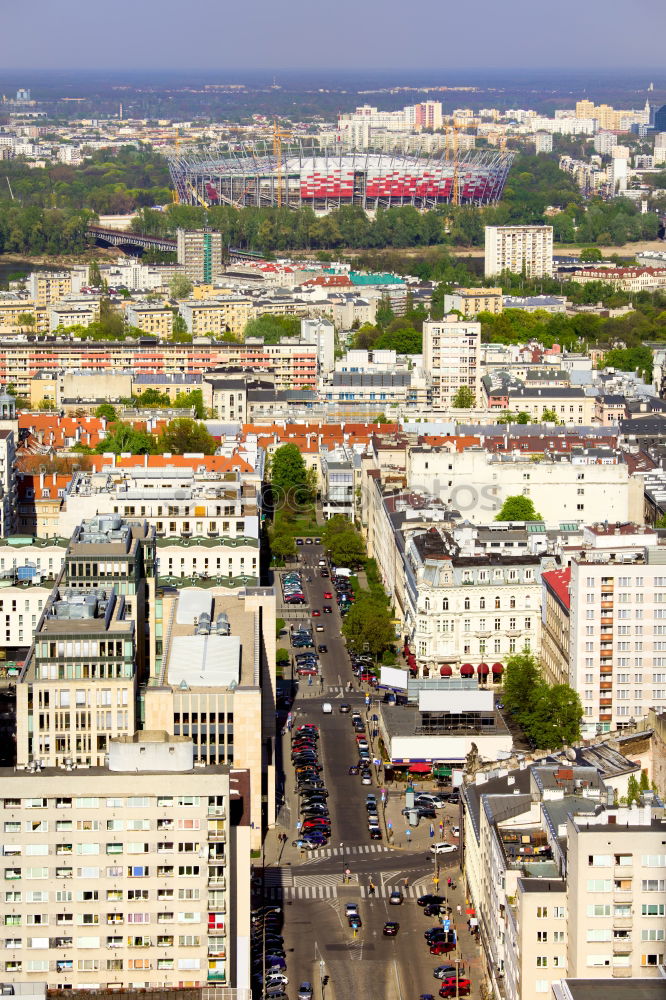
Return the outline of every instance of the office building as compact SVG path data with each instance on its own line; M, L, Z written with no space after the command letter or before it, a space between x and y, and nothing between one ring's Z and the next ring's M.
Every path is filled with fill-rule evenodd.
M450 410L456 394L461 387L469 387L476 403L480 398L480 358L481 326L479 322L461 321L456 315L447 315L440 321L426 321L423 325L423 351L424 367L432 382L432 409Z
M485 226L485 276L490 277L500 274L505 271L524 275L529 278L551 276L553 272L553 228L549 226Z
M224 271L224 251L222 234L209 229L197 230L191 230L177 229L177 263L183 267L185 273L193 282L209 284L215 279L221 276Z
M194 767L192 741L159 733L128 734L108 742L108 763L84 768L33 765L26 770L0 769L0 791L4 824L3 981L18 984L45 983L50 990L127 989L228 986L249 990L250 863L249 772L220 765Z

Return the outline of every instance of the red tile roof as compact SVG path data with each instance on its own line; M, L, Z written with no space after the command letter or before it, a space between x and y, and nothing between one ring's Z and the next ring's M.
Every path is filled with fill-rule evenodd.
M549 571L542 573L542 579L545 584L552 592L566 610L570 610L570 590L571 568L567 567L566 569Z

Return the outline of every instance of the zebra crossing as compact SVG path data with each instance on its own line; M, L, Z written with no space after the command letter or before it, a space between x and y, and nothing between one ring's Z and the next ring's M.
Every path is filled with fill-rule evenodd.
M274 901L283 900L321 900L337 898L341 884L341 876L323 876L308 885L302 877L296 876L294 885L284 886L274 885L266 888L265 899ZM361 899L388 899L393 891L398 890L402 893L403 899L416 899L432 890L428 883L421 883L405 887L401 884L393 885L377 885L373 897L369 893L368 885L358 885Z
M380 843L373 843L369 844L356 846L331 848L321 848L314 850L308 852L307 860L311 860L335 857L345 858L356 855L366 854L391 852L392 848L386 846Z

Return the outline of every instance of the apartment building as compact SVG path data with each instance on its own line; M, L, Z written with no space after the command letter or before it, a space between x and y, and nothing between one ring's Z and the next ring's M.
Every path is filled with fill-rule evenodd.
M136 301L130 303L126 310L125 315L128 325L160 339L170 337L173 330L173 313L171 309L157 303Z
M524 273L527 278L551 276L553 272L553 228L549 226L485 226L485 260L484 271L486 278L500 274L504 271L520 274Z
M637 977L658 978L663 959L664 906L659 897L664 885L663 811L648 792L641 803L630 807L613 804L626 793L628 778L640 769L632 758L632 736L618 745L599 744L573 751L561 762L549 760L515 766L513 759L472 775L463 787L462 802L466 886L478 923L488 977L498 991L517 1000L536 1000L551 993L552 985L564 977L614 980Z
M601 510L613 521L641 520L643 505L642 483L629 475L629 470L617 454L606 449L573 448L568 454L543 454L537 462L530 454L494 454L480 448L471 448L458 452L445 447L421 445L409 448L407 472L409 484L447 503L476 524L491 524L507 496L523 495L532 499L535 509L547 523L587 522Z
M318 354L316 345L301 344L295 338L276 345L265 345L258 338L241 343L204 343L200 344L118 342L70 341L55 338L36 342L15 339L0 341L0 383L16 385L17 394L30 396L30 379L43 372L76 371L85 370L91 373L105 374L114 369L133 371L136 375L163 374L201 376L219 367L236 366L256 372L262 369L275 375L277 385L281 388L317 388Z
M249 812L246 807L251 778L247 772L221 765L194 767L192 741L156 733L129 734L108 744L108 764L79 768L69 765L0 770L0 799L3 805L4 841L3 980L24 986L45 983L49 989L125 989L230 986L249 992L250 882Z
M533 386L518 386L509 389L506 409L513 413L526 412L536 422L543 420L544 411L550 411L555 414L557 421L563 424L576 424L588 426L594 421L596 406L594 397L587 395L582 388L564 386L560 387L544 385L539 387ZM555 378L560 373L554 372ZM545 380L549 376L545 373Z
M30 297L38 308L47 307L58 302L69 295L81 293L81 288L88 282L88 268L85 264L63 271L34 271L29 274L26 280L26 289Z
M503 313L503 294L501 288L460 288L453 292L444 296L444 312L448 313L454 310L461 313L465 319L472 319L477 317L480 312L488 312L495 315Z
M11 293L0 297L0 329L5 333L33 332L46 333L49 329L48 313L46 307L37 307L33 299L27 299ZM31 324L30 320L26 323L26 317L34 317L35 323Z
M10 429L0 429L0 536L12 535L16 529L18 500L16 466L16 444L14 431ZM0 394L0 408L3 408L4 395ZM8 412L13 413L9 407Z
M89 303L75 302L69 302L62 300L48 307L48 328L50 333L71 327L78 326L86 328L99 319L99 302L92 299Z
M254 316L254 308L251 299L234 296L218 297L208 300L186 300L180 303L179 311L186 324L188 332L196 336L214 335L219 336L229 332L237 336L241 336L248 322Z
M423 325L423 362L432 384L432 407L436 410L450 410L457 392L462 387L469 387L476 401L480 400L480 359L481 325L476 322L459 320L455 315L447 315L440 321L426 321Z
M571 566L557 579L550 575L545 581L544 664L550 679L568 682L580 695L584 710L583 731L588 736L600 731L628 728L651 710L666 711L666 606L666 555L654 530L629 523L594 523L584 529L582 550L571 552Z
M210 283L224 273L224 250L222 233L207 228L202 230L177 229L177 263L182 266L185 274L195 283Z

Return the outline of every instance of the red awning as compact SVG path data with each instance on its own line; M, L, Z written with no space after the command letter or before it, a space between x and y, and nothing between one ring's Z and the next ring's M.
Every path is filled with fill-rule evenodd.
M472 676L474 672L474 669L472 665L467 663L462 665L460 669L461 675L466 676Z
M485 663L480 663L477 668L477 673L482 676L488 675L489 671L489 666Z
M412 763L409 768L410 773L415 773L422 774L429 773L432 769L431 765L424 763Z
M499 663L494 663L492 666L492 673L495 674L502 674L504 669L502 664L498 662Z
M440 676L445 677L452 676L452 669L450 665L445 664L440 667Z

